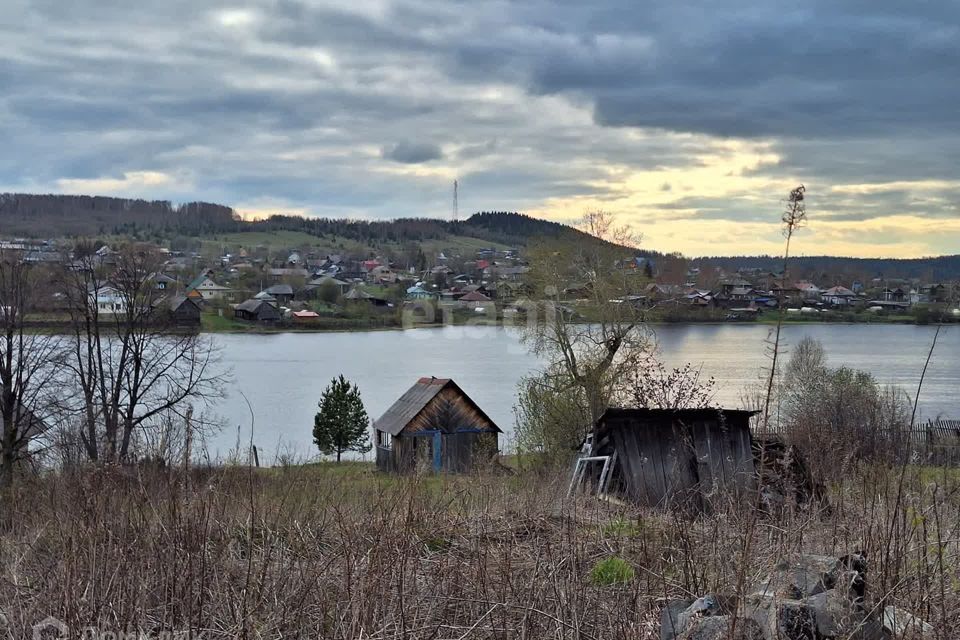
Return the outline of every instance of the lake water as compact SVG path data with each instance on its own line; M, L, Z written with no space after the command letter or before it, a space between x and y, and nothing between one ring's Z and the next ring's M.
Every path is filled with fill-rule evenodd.
M503 328L454 326L437 329L347 333L219 334L212 337L222 351L222 362L234 372L228 398L214 408L228 427L207 441L211 456L225 456L240 440L246 445L250 437L251 414L240 392L251 402L254 418L253 440L261 452L261 462L271 463L279 452L301 459L316 456L311 430L321 392L333 377L342 374L358 384L368 413L374 420L421 376L452 377L506 432L505 445L509 446L513 425L513 407L518 379L540 366L514 333ZM807 335L822 341L831 366L848 366L872 372L879 381L902 386L913 397L935 329L918 325L788 325L783 329L787 348ZM771 328L763 325L664 325L654 329L664 361L674 367L690 361L717 380L716 399L725 406L738 407L743 389L759 380L766 362L765 345ZM924 418L943 415L960 419L960 325L943 328L920 395L920 412Z

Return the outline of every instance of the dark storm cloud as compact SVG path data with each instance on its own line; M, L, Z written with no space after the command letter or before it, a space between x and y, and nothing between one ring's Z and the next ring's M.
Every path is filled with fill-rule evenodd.
M0 167L0 188L53 190L64 179L72 185L115 185L130 172L157 172L169 179L143 183L144 197L201 196L230 203L274 201L309 210L376 216L445 215L453 176L462 179L461 209L544 207L545 202L566 198L615 203L634 174L665 172L651 184L663 218L762 221L770 215L742 183L726 197L705 195L681 173L715 166L718 157L730 159L719 175L769 185L803 180L825 219L854 223L898 214L949 220L960 197L954 184L960 153L960 2L895 3L890 0L814 0L808 3L675 0L574 2L551 0L473 2L429 0L234 0L94 1L6 0L0 19ZM833 192L834 185L933 180L943 185ZM750 154L765 154L774 159L734 164Z
M560 45L531 62L530 87L544 93L576 92L593 99L599 124L656 127L729 136L809 136L822 138L936 131L959 124L960 114L955 106L960 96L960 85L952 80L960 71L960 4L946 2L905 5L889 2L821 2L798 6L793 3L687 3L655 2L642 5L610 3L591 20L578 24L559 4L551 28L577 37L572 45ZM564 29L567 19L578 27Z
M420 143L407 141L403 141L382 149L382 156L387 159L406 164L418 164L440 159L444 156L439 146L428 143Z

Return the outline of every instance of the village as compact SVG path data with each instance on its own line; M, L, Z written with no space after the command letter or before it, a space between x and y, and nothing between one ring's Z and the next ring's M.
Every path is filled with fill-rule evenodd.
M215 255L154 247L165 258L152 278L174 325L210 331L229 330L382 328L472 322L504 322L523 314L530 298L537 296L525 278L529 268L524 249L482 248L471 254L425 255L421 250L412 260L390 255L371 256L324 254L295 248L279 251L260 246L239 246ZM649 322L740 322L772 317L782 308L788 321L888 322L918 323L960 321L960 281L938 282L878 276L853 280L826 275L818 283L756 268L743 267L730 271L689 259L662 271L655 259L640 256L617 263L629 284L629 293L612 301L644 309ZM16 250L29 262L70 264L71 254L61 243L0 239L0 249ZM123 312L123 300L107 281L93 295L102 314ZM557 299L572 308L590 293L590 282L568 283L557 292ZM108 267L115 262L115 251L105 243L96 247L95 263ZM56 300L47 305L55 319Z

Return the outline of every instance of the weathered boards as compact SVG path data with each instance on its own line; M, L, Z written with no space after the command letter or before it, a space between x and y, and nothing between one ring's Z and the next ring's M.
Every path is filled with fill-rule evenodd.
M748 420L755 412L736 410L712 409L671 410L667 409L624 409L610 408L598 420L593 433L593 455L617 455L617 463L611 481L611 488L621 490L634 501L644 505L662 507L679 507L696 511L707 509L711 501L730 499L755 486L755 474Z
M449 379L425 377L420 379L374 423L377 467L383 471L405 472L422 471L461 473L470 471L479 463L491 461L498 451L498 434L502 431L455 382Z

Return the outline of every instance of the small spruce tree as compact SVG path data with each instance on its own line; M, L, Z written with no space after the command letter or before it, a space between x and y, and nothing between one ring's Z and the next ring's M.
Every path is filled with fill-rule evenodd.
M368 436L369 418L364 408L358 388L340 375L339 378L334 378L324 392L318 406L320 410L315 417L313 432L314 440L321 453L328 455L336 454L337 463L341 460L342 453L347 451L366 452L371 449Z

